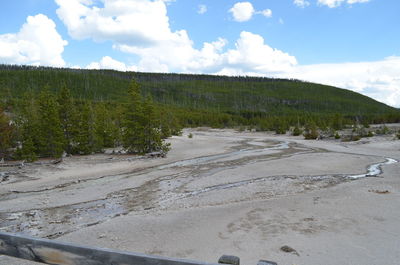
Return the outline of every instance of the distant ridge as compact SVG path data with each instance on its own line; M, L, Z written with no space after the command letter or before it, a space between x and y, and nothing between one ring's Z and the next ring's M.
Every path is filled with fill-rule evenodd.
M340 115L351 121L362 120L370 123L379 122L400 122L400 110L389 106L363 95L349 90L292 79L239 76L224 76L197 74L152 73L130 72L121 72L113 70L95 70L8 65L0 65L0 94L3 105L7 105L10 100L17 100L27 91L35 92L47 85L55 92L64 84L68 86L75 98L80 99L88 99L95 102L104 101L116 104L124 101L128 85L132 78L139 82L145 95L150 94L159 106L178 115L184 124L189 126L212 125L222 119L229 120L222 122L221 126L258 123L260 119L269 119L278 117L287 119L289 124L312 117L321 121L335 115Z

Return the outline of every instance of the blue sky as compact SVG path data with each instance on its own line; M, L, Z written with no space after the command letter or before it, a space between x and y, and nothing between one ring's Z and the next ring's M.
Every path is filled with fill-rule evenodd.
M400 107L400 1L396 0L255 0L243 1L221 0L19 0L0 2L0 63L27 64L71 67L161 72L173 72L267 76L295 78L342 87L361 93L393 106Z

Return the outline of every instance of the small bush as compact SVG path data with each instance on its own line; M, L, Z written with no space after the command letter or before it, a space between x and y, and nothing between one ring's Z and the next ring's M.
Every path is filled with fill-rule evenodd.
M188 138L191 138L189 139L193 138L193 134L191 133L189 133Z
M292 135L294 136L298 136L302 134L302 131L298 126L294 126L296 127L293 129Z
M381 128L377 130L377 134L384 135L388 134L390 133L390 129L385 125L383 127L379 127Z
M341 137L337 131L336 130L334 137L336 139L340 139Z
M317 127L314 123L310 123L312 124L308 124L305 129L304 132L303 137L304 135L305 139L309 140L313 139L317 139L319 137L319 133Z

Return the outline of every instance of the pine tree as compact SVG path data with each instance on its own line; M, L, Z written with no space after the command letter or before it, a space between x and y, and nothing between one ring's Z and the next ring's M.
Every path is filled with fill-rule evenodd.
M58 158L62 155L64 150L63 147L65 144L65 140L60 121L59 116L58 105L53 94L49 90L46 86L40 93L38 102L39 108L39 152L40 156L45 157L51 157Z
M69 89L64 82L60 91L59 91L57 100L59 107L59 116L63 133L65 140L63 147L65 151L69 154L73 153L73 148L78 132L78 115L75 104Z
M156 118L154 107L151 97L148 97L144 103L140 93L140 86L134 79L129 86L128 95L128 102L126 107L124 120L123 143L124 148L130 153L142 154L155 151L160 151L167 152L169 149L169 145L164 143L161 138L161 129L159 123Z
M0 159L4 159L8 155L8 151L11 146L12 146L13 128L10 123L10 122L9 118L5 115L2 109L0 107Z
M79 122L77 138L76 152L80 154L85 154L85 155L100 151L102 147L97 138L95 132L94 117L91 104L85 101L79 113Z
M130 153L144 153L143 142L144 144L144 129L143 122L144 118L142 102L142 98L140 94L140 87L138 83L133 80L130 84L128 91L128 101L125 112L125 117L123 123L124 128L123 135L123 147Z
M28 162L32 162L37 160L36 150L31 136L30 135L26 135L23 140L21 148L17 150L17 154L19 158L27 161Z
M168 151L168 147L162 140L162 134L159 122L157 121L153 102L150 94L146 99L143 105L143 111L145 115L144 118L144 138L145 136L144 143L144 153L147 153L155 151Z
M316 122L310 121L312 122L307 123L305 127L304 134L305 139L309 140L313 139L317 139L319 136L318 129L315 123Z
M296 125L293 130L292 135L294 136L298 136L302 134L302 131L297 124Z
M110 111L106 109L106 105L103 103L98 103L95 107L95 132L97 137L98 145L102 147L114 147L115 145L118 133L118 129L116 125L111 116Z
M39 117L39 109L36 98L32 92L28 92L23 95L21 105L15 120L17 129L18 130L17 139L20 144L16 152L17 158L26 160L29 162L35 161L38 157L39 153L40 140Z

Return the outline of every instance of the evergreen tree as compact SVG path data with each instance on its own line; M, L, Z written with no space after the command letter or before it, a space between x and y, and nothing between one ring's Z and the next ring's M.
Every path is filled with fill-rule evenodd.
M113 121L109 110L106 109L106 105L103 103L98 103L95 107L95 133L97 137L98 146L105 147L114 147L117 138L118 133L118 129L114 121Z
M142 98L140 92L140 87L138 83L133 79L128 89L128 101L125 112L123 123L124 128L123 133L123 147L130 153L144 153L143 143L145 142L144 137L144 125L143 127L144 120L144 116L142 102Z
M162 140L162 134L159 122L157 121L153 102L150 94L146 99L143 105L143 112L145 115L143 120L144 124L144 148L143 153L147 153L155 151L169 151L168 146Z
M156 118L156 117L152 100L149 96L144 103L140 93L140 86L134 79L129 86L128 95L129 102L127 104L125 112L123 138L123 147L130 153L135 153L142 154L155 151L162 151L167 152L169 149L169 145L165 144L161 139L161 130Z
M49 91L48 87L45 87L40 93L38 102L39 108L39 146L38 150L41 157L49 157L60 158L64 150L65 140L60 121L59 116L58 104L57 103L54 95Z
M18 113L16 117L16 126L18 130L17 138L20 144L17 150L17 158L26 160L29 162L35 161L38 157L39 153L40 140L39 117L39 109L36 98L32 92L28 92L24 94Z
M331 128L335 130L339 130L343 129L343 118L341 114L337 113L333 116L331 123Z
M302 134L302 131L297 124L296 125L293 130L292 135L294 136L298 136Z
M36 147L35 149L34 143L32 137L28 134L26 135L24 135L23 141L21 146L22 147L17 150L17 156L21 159L25 160L28 162L32 162L37 160Z
M69 89L64 82L61 89L58 94L58 98L57 99L59 107L59 116L64 137L65 141L63 147L65 151L69 154L73 153L73 147L77 137L79 127L78 120L78 115L75 104Z
M5 159L8 154L8 149L12 147L13 127L11 126L9 118L5 115L2 109L0 107L0 159Z
M314 121L311 122L305 125L304 135L305 139L309 139L307 140L313 139L317 139L319 136L318 129Z
M79 126L77 138L76 152L80 154L90 154L101 150L102 146L97 137L95 133L94 116L93 116L91 104L85 101L79 113Z

